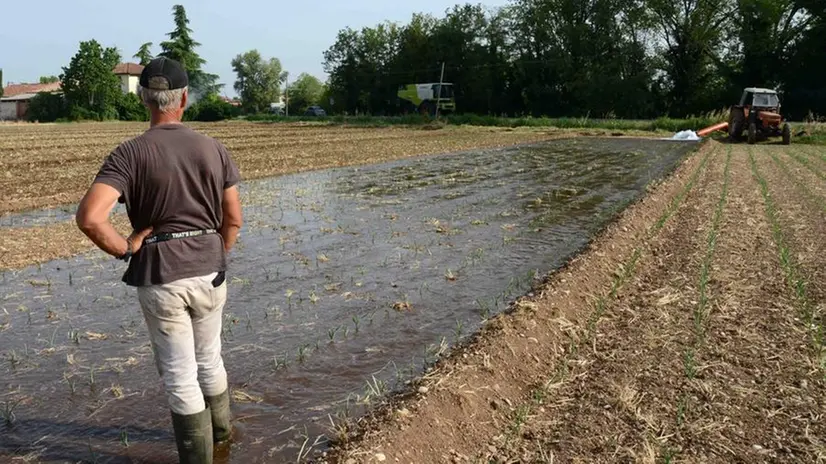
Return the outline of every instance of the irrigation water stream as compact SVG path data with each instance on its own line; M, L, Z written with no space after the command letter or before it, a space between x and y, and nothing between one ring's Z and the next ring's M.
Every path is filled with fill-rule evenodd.
M228 302L224 322L224 352L235 401L233 408L243 435L228 461L235 463L294 461L302 445L323 447L330 414L357 414L383 394L404 384L448 346L477 330L482 320L504 309L508 302L529 291L536 278L562 265L623 207L644 193L646 185L671 171L695 143L626 139L568 139L525 146L422 157L365 167L328 170L247 182L242 187L246 224L237 250L232 252ZM0 428L0 459L26 455L42 462L176 462L170 421L134 291L120 283L124 265L96 252L0 275L0 348L2 352L0 406L8 419ZM71 216L71 207L62 213L33 213L6 218L10 224L31 223L33 218Z

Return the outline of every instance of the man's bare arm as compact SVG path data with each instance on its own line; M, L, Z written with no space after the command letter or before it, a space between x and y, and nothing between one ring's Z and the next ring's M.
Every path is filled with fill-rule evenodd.
M102 183L94 183L81 201L76 214L76 222L81 231L95 243L101 250L115 257L119 257L125 254L128 248L127 239L120 235L109 220L109 215L116 203L120 195L117 189ZM151 233L152 228L131 234L133 245L133 253L137 252L142 245L144 239Z
M237 186L233 186L224 190L222 206L223 212L222 224L220 231L224 241L225 251L229 252L235 244L237 239L238 234L243 224L240 196Z

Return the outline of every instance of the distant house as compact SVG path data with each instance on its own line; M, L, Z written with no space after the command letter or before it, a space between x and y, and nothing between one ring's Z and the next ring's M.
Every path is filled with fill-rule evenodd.
M61 85L58 81L54 83L40 84L11 84L3 89L3 96L0 100L0 120L19 120L26 119L29 103L37 94L42 92L53 93L61 93Z
M62 91L60 82L42 84L11 84L4 88L3 96L0 100L0 120L25 120L29 104L36 94L41 92L58 93ZM120 63L113 69L113 73L119 77L121 92L126 93L136 93L139 85L139 78L144 66L134 63Z
M129 93L136 93L139 85L139 79L144 67L142 65L134 63L120 63L113 70L114 74L120 78L121 86L121 90L124 94Z
M241 101L237 99L231 98L227 96L222 96L221 95L220 100L224 102L234 106L239 107L241 106Z

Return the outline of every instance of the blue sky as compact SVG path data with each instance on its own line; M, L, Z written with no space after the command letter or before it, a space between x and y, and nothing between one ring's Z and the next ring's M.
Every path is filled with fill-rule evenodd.
M323 79L322 53L333 43L337 32L347 26L355 28L374 25L384 20L407 22L414 11L441 15L458 0L304 0L300 1L266 0L202 0L186 2L180 1L143 0L135 3L98 0L44 0L33 3L9 0L3 7L4 20L0 28L0 66L4 71L3 82L36 82L41 75L58 75L77 50L80 41L94 39L106 46L117 46L124 60L129 60L143 42L154 42L154 53L160 52L158 45L173 27L171 12L173 4L180 3L186 7L195 39L202 44L198 51L207 62L204 70L220 75L226 94L233 95L232 84L235 78L229 62L239 53L256 48L266 57L278 57L292 78L305 71ZM471 1L493 7L507 4L506 0Z

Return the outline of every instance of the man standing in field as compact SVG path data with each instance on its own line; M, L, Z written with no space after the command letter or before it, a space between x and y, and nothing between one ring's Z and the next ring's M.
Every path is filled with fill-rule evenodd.
M180 63L163 57L151 61L141 73L139 94L151 113L150 128L140 136L122 143L107 157L88 192L80 203L76 218L79 227L101 250L130 263L122 281L137 289L159 372L168 398L180 463L212 463L213 444L229 441L231 432L228 381L221 354L222 315L227 293L225 279L226 255L235 243L242 221L238 188L240 173L223 144L180 124L188 98L188 76ZM122 237L109 221L109 214L117 201L125 204L134 232L127 238Z

